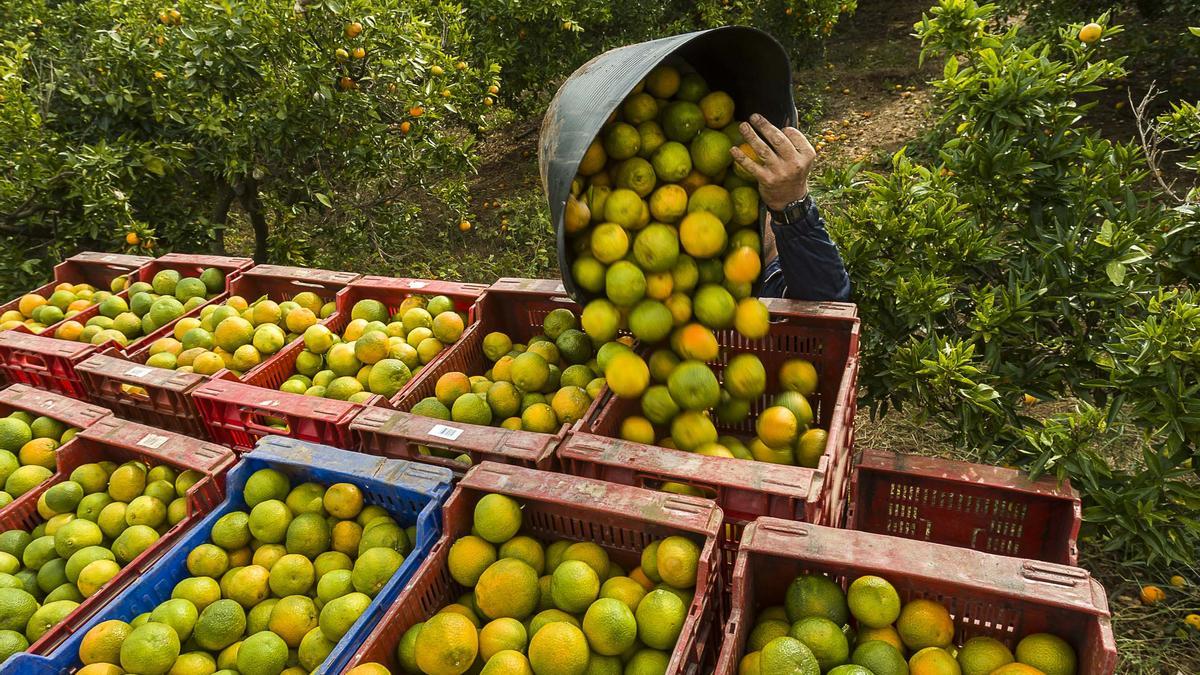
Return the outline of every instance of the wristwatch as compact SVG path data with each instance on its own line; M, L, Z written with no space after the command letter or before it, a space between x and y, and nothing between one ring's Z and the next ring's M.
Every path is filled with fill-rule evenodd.
M810 206L812 202L811 194L807 194L804 198L789 203L779 210L772 209L768 208L767 210L770 215L773 222L778 223L785 226L797 224L803 222Z

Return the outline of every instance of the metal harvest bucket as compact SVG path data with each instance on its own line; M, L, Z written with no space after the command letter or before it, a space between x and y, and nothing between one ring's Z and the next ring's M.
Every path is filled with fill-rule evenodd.
M792 93L790 61L785 50L771 35L757 29L733 26L677 35L613 49L598 56L576 70L557 92L544 117L539 138L539 164L543 188L549 201L551 219L556 229L558 260L565 290L578 302L585 303L593 296L575 284L570 272L570 252L563 221L565 207L577 169L587 149L613 111L652 69L664 61L678 59L687 63L706 79L712 89L726 91L734 99L739 120L757 112L778 126L796 125L796 110Z

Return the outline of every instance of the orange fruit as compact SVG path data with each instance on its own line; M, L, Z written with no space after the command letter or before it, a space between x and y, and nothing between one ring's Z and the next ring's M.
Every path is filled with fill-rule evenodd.
M781 448L792 445L797 438L799 425L795 414L787 408L782 406L772 406L763 411L756 422L756 429L758 436L769 448Z

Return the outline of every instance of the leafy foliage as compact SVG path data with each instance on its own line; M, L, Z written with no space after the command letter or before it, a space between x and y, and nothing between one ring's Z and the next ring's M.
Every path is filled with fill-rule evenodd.
M1184 477L1186 452L1164 451L1160 444L1174 410L1152 395L1150 382L1166 372L1147 373L1147 385L1129 391L1109 374L1129 356L1114 349L1114 337L1127 330L1130 344L1146 349L1129 318L1146 312L1143 297L1158 288L1171 265L1161 255L1181 232L1179 213L1165 207L1159 195L1144 188L1149 169L1138 145L1108 141L1085 123L1089 97L1124 72L1121 59L1100 58L1097 47L1077 40L1078 26L1065 26L1054 39L1031 39L1017 28L993 29L996 7L964 0L943 0L916 26L926 57L944 58L943 76L935 82L937 120L929 140L936 163L929 167L902 149L888 171L841 180L839 205L829 221L843 248L864 323L864 393L876 411L905 406L939 423L961 445L975 449L982 460L1013 464L1071 479L1088 497L1087 523L1093 537L1142 561L1190 561L1200 540L1200 524L1185 516L1198 492ZM1132 418L1156 445L1143 456L1112 458L1121 436L1112 423L1123 406L1140 411ZM1077 409L1038 420L1025 405L1027 395L1040 400L1076 399ZM1147 532L1146 521L1164 522L1157 532ZM1119 27L1108 26L1105 40L1120 34Z
M231 207L239 206L256 230L258 258L289 259L280 239L271 242L270 229L320 218L344 205L379 199L382 193L424 194L436 200L432 186L457 180L473 168L473 136L463 132L481 120L497 68L461 61L469 40L457 5L435 2L419 9L398 0L379 2L185 2L170 10L148 0L104 0L46 5L37 0L8 3L13 20L0 29L7 51L2 62L6 98L0 103L1 148L0 223L7 224L2 245L11 256L47 260L84 246L108 248L128 231L137 231L147 247L218 248ZM462 207L464 190L443 192L450 207ZM40 260L28 266L35 273L45 272ZM5 285L25 281L15 274Z
M762 28L791 48L807 39L828 36L840 16L854 11L857 0L704 0L685 2L678 0L550 0L543 2L522 2L510 0L463 0L471 33L477 38L473 44L473 57L502 63L506 91L510 91L509 102L527 108L537 108L558 85L559 79L601 52L614 47L684 32L727 25L747 25Z

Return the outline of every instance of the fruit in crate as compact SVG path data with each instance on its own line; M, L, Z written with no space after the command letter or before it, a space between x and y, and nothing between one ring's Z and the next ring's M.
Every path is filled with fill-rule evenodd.
M88 283L73 284L68 282L58 283L49 295L45 296L34 293L27 293L19 299L17 309L7 311L0 316L0 330L7 330L23 325L31 331L39 332L56 323L73 317L82 311L92 306L103 302L124 289L128 281L126 276L118 276L112 280L112 289L99 289Z
M191 549L186 558L188 577L177 583L169 596L148 613L106 621L93 626L82 642L78 657L84 664L106 664L128 672L148 673L229 671L277 674L292 666L307 672L316 670L402 565L411 548L416 527L404 527L378 505L366 505L361 490L348 482L326 486L309 481L295 486L282 472L267 468L250 475L242 494L247 508L226 513L214 523L208 542Z
M853 580L846 590L825 575L813 574L795 577L777 605L759 608L741 659L739 673L773 672L783 664L798 664L799 669L785 672L842 675L873 675L897 673L945 673L967 675L1074 675L1078 664L1075 651L1065 640L1048 633L1028 634L1015 641L1015 649L992 637L976 636L956 641L956 621L945 606L931 599L915 598L904 603L896 589L884 578L868 575Z
M79 429L67 426L55 419L42 416L36 417L24 411L16 411L0 420L0 507L6 506L16 498L32 490L52 476L56 468L56 455L58 448L69 441L78 433Z
M197 277L184 277L177 270L167 269L158 271L149 283L140 281L130 283L123 276L114 281L113 289L126 291L125 297L112 293L96 292L91 297L97 307L97 313L82 323L72 318L65 321L55 329L54 338L96 344L112 341L124 346L163 327L223 292L225 288L225 275L220 269L208 268ZM119 281L127 286L118 289Z
M233 296L220 305L209 305L203 308L199 316L183 318L175 326L172 336L161 338L150 345L146 365L155 367L207 375L226 369L240 375L252 369L293 341L300 338L306 329L329 317L334 312L334 302L326 302L313 292L304 291L285 301L278 303L264 296L251 302L240 296Z
M121 464L106 461L78 466L67 480L49 487L38 499L37 512L41 521L30 531L15 529L0 534L0 629L6 637L0 659L28 647L116 576L121 570L188 514L187 492L203 475L193 471L178 472L167 465L149 466L137 460Z
M349 322L340 336L323 325L311 325L301 335L304 346L295 359L295 372L280 387L281 391L355 402L365 402L375 395L391 398L426 364L432 360L446 347L458 340L465 329L466 317L455 310L454 301L445 296L424 297L414 295L405 299L393 314L379 300L367 299L358 301L352 308Z
M664 673L689 611L697 580L700 546L687 536L671 536L649 543L629 571L610 558L610 552L595 542L562 540L546 543L524 533L521 503L506 495L488 494L475 507L472 534L458 538L449 549L446 572L468 592L404 633L396 647L397 673L413 674L454 673ZM381 664L358 665L355 673L392 673Z
M482 349L488 368L482 373L447 372L437 379L434 395L421 400L412 409L413 413L444 420L544 433L556 433L561 426L582 419L606 382L600 373L607 358L620 352L632 353L626 344L615 342L598 353L593 349L592 342L579 328L578 317L568 309L558 307L543 319L543 332L530 338L526 344L515 343L509 335L499 332L488 333L482 340Z

